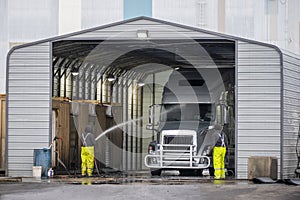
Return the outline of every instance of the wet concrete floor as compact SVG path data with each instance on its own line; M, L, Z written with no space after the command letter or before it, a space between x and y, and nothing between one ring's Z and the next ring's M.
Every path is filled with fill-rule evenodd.
M50 179L41 179L23 178L21 182L0 182L0 200L12 200L17 199L32 200L36 199L40 200L61 199L84 200L95 199L139 199L143 200L150 199L164 199L169 200L179 199L183 200L188 199L210 200L235 199L261 199L265 200L272 199L289 200L300 199L300 186L287 185L283 183L267 184L255 184L246 180L233 180L233 179L217 181L206 177L185 177L170 175L165 175L161 177L151 177L148 175L135 174L131 175L103 175L99 177L85 178L81 178L69 176L61 176Z

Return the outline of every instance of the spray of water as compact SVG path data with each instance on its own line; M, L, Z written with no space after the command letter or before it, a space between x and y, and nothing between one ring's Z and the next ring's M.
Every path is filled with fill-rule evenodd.
M97 141L98 140L106 134L112 131L125 125L129 124L133 122L135 122L139 120L141 120L145 117L139 117L139 118L132 120L121 123L114 126L106 130L98 136L97 136L95 140Z
M142 116L142 117L137 118L132 120L126 121L122 123L116 125L108 129L103 132L98 136L94 139L97 141L98 140L106 134L118 128L120 128L125 125L141 120L145 118L145 117ZM174 106L172 109L166 110L165 111L160 113L161 115L165 115L167 113L171 112L176 109L177 106Z

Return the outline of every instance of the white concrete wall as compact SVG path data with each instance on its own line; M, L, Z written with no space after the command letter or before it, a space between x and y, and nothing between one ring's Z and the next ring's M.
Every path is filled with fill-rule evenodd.
M6 57L8 52L10 48L16 45L24 43L38 40L58 35L58 0L0 0L0 11L1 15L0 20L0 26L1 28L0 37L0 93L6 93Z
M154 0L152 1L153 7L153 17L156 18L183 24L194 26L196 25L196 13L197 5L196 1L176 0L163 0L165 1L158 0Z
M288 28L286 38L286 49L290 51L295 53L300 54L300 32L300 14L299 10L300 6L300 1L296 0L289 0L288 2L287 0L288 8L288 15L287 24ZM281 0L283 1L285 0Z
M85 29L105 24L113 23L114 22L123 20L123 0L92 0L84 0L86 1L82 1L81 8L81 20L82 24L81 29Z
M29 42L57 35L58 31L58 13L57 9L58 5L58 0L22 0L8 0L8 24L9 38L9 42Z
M58 8L59 12L59 22L58 20L59 28L59 34L72 33L70 32L80 31L81 29L81 0L59 0L59 4Z
M153 17L174 22L226 33L261 41L272 43L295 53L300 53L299 43L299 33L300 13L298 9L300 6L300 0L263 0L259 1L255 0L152 0L153 12ZM0 93L5 93L5 66L6 54L11 43L22 43L27 42L80 30L122 20L123 18L123 0L41 0L0 0L1 20L0 18L1 29L0 44L1 42L0 59L0 68L2 73L0 75Z
M218 24L218 0L153 0L153 17L156 18L174 22L188 25L193 26L215 30L217 30Z
M178 23L189 25L238 36L270 43L274 44L280 47L296 53L300 53L299 40L299 32L300 12L296 9L300 7L300 1L296 0L263 0L259 1L255 0L153 0L153 17Z
M8 38L7 19L7 8L8 4L7 1L9 0L0 0L0 12L2 17L0 17L0 25L1 29L0 36L0 77L0 94L4 94L5 92L5 88L6 70L6 55L8 51Z

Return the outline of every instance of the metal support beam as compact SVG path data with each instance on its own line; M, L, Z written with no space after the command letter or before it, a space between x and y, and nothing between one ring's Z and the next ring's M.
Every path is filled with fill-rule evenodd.
M155 74L153 73L152 88L152 103L154 106L155 102ZM153 141L155 140L154 136L155 137L154 125L153 123L152 134L152 141ZM153 118L155 118L155 109L153 109ZM158 139L157 137L156 141L158 141ZM153 120L156 121L156 119Z
M140 124L139 128L140 132L139 143L140 143L139 154L142 155L143 155L143 118L142 120L143 114L143 87L140 87L140 111L139 116L141 120L139 120ZM141 155L140 157L140 161L139 159L140 165L140 170L142 169L143 163L142 165L143 161L143 157Z
M103 104L103 76L101 76L100 83L100 103Z
M133 144L134 146L133 142L134 138L134 121L133 123L134 117L134 88L132 82L133 84L133 80L131 80L131 86L130 84L131 94L131 98L130 115L130 119L132 122L130 123L131 127L130 134L130 148L131 170L133 170L135 165L134 151L133 146L134 148Z
M125 101L123 102L125 113L124 112L125 116L124 114L125 118L124 121L127 122L128 120L128 79L125 79L125 83L123 89L125 89L124 92L124 99ZM129 151L128 144L128 124L126 124L125 127L124 141L125 151L125 170L128 170L129 169L128 164L128 149Z

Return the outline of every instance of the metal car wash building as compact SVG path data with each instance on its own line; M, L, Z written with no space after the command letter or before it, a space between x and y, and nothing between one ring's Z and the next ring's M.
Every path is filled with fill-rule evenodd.
M68 150L65 160L76 157L68 147L75 146L76 134L72 136L71 132L80 133L84 128L80 123L85 120L97 122L97 131L101 148L98 153L103 164L119 170L129 171L146 169L143 163L143 158L147 152L147 145L154 136L152 131L146 130L148 108L150 104L160 103L163 84L170 72L178 67L192 66L200 68L214 68L223 71L230 72L228 77L223 77L225 83L234 89L234 124L231 137L234 161L234 173L237 179L247 179L248 158L252 156L269 156L278 158L278 177L283 178L293 176L297 163L297 157L295 151L298 134L300 113L300 57L282 50L276 46L169 22L145 17L131 19L15 47L9 53L7 59L7 133L6 172L8 176L32 176L33 150L48 147L57 134L65 134L64 143L59 145L63 155ZM54 112L54 107L58 107L65 103L70 104L66 130L59 129L62 123L55 118L60 112ZM99 136L111 127L117 127L119 133L108 137ZM87 117L76 117L83 109ZM147 86L138 86L143 81ZM54 102L54 97L61 102Z

